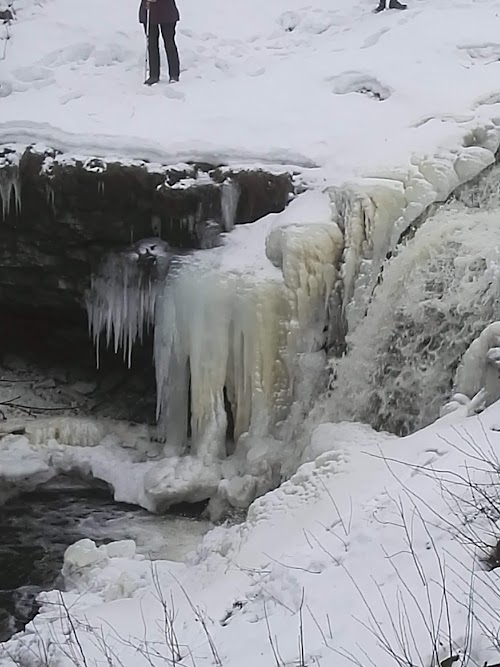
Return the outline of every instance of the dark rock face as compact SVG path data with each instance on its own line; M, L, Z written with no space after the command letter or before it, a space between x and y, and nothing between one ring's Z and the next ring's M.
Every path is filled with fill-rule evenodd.
M266 214L283 210L293 189L291 173L274 174L259 170L234 170L221 165L187 164L172 166L154 165L142 162L107 162L99 158L73 157L50 150L39 150L35 148L0 147L0 307L19 312L33 311L52 312L80 319L83 311L83 295L89 284L91 273L107 252L125 247L147 237L160 237L174 248L189 249L212 247L218 243L221 232L236 224L252 222Z

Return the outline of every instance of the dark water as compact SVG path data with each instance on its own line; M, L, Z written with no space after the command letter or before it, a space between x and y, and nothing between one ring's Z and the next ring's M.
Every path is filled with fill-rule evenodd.
M135 506L115 502L107 489L60 482L35 492L21 495L0 507L0 641L4 641L21 629L34 617L37 611L36 596L40 591L55 588L61 584L60 572L66 547L80 539L91 538L98 544L128 538L136 540L139 551L153 558L168 558L172 560L182 560L186 553L194 548L210 525L181 514L162 517L155 516Z

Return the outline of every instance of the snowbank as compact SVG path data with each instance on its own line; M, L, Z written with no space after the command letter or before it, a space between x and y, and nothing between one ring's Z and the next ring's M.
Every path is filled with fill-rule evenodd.
M41 613L29 627L5 646L11 657L35 655L44 643L54 664L69 665L84 652L89 663L113 655L117 665L163 665L167 642L164 631L171 617L182 660L193 659L199 664L212 664L217 654L224 665L252 666L257 658L264 664L271 664L277 649L285 665L300 661L302 640L306 664L333 664L344 667L369 656L375 665L396 663L386 653L407 654L413 663L426 665L462 653L464 665L498 662L498 655L489 636L498 631L498 570L486 571L484 561L496 539L497 510L477 512L479 489L484 501L498 502L496 462L500 446L498 403L476 418L449 417L403 440L354 425L323 424L315 435L317 448L324 450L313 462L305 463L289 481L252 504L245 524L212 530L186 565L158 561L153 564L134 554L133 542L97 548L87 539L67 551L64 568L68 592L44 594ZM0 664L11 665L6 652Z
M84 7L76 0L51 0L38 3L16 0L17 20L10 26L5 58L0 64L2 107L0 142L41 141L51 146L91 153L165 160L252 161L324 166L329 183L347 180L354 175L373 175L393 165L407 165L411 155L433 155L438 147L457 149L465 132L498 115L497 70L499 20L494 2L459 6L448 0L436 6L428 0L414 0L407 13L389 12L374 16L372 0L355 3L341 0L334 7L326 0L304 6L301 0L258 1L251 4L214 0L201 6L180 1L179 45L183 70L179 87L162 83L152 88L143 87L144 41L137 19L137 0L111 0L103 7L99 0L89 0Z

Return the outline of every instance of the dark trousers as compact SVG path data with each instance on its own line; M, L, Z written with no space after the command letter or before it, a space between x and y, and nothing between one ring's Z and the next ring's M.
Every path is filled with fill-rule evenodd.
M170 78L178 79L180 72L179 56L175 41L176 23L164 23L160 25L156 24L150 24L148 32L148 51L149 73L150 77L159 78L160 72L159 32L161 28L162 36L166 52Z

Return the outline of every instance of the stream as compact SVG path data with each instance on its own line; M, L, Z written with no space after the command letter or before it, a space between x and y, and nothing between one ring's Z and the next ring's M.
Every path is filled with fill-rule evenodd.
M13 498L0 508L0 641L5 641L27 624L37 613L36 595L41 591L56 588L60 583L60 572L66 547L80 539L89 538L100 544L123 539L135 539L137 551L153 559L166 559L180 561L197 546L212 524L197 518L202 508L190 506L181 507L167 515L153 515L138 507L114 501L107 488L86 484L76 480L60 478L35 491Z

